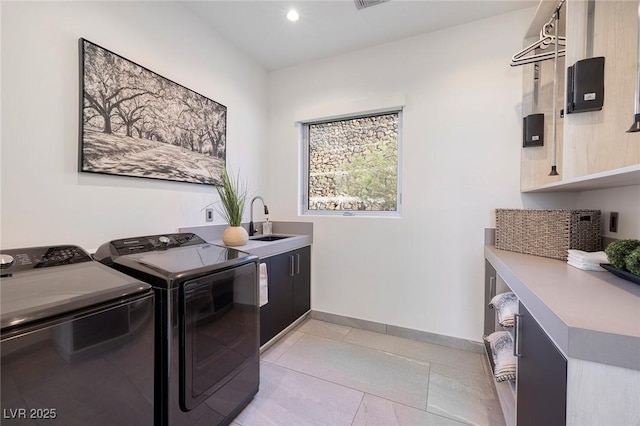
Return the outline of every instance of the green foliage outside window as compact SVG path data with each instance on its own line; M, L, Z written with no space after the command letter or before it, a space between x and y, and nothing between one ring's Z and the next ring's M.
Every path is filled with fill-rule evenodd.
M356 210L366 210L368 205L373 205L377 206L376 210L385 211L395 211L397 204L397 141L391 141L385 143L381 143L370 152L358 156L351 162L344 165L343 173L338 181L338 186L343 193L358 198Z

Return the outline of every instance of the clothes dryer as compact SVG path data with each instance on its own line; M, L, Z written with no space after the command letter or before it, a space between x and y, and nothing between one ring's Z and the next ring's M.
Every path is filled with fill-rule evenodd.
M101 425L128 424L153 425L154 296L149 285L95 262L83 248L70 245L0 250L0 359L2 424Z
M156 363L155 424L161 426L189 425L198 424L207 425L228 424L252 399L259 387L259 328L258 257L237 250L209 244L195 234L183 233L127 238L102 244L94 257L105 264L152 285L156 298Z

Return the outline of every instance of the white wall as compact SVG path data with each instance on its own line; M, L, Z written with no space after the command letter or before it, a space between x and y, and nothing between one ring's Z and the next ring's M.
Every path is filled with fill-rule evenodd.
M314 221L314 239L312 273L312 309L478 341L482 333L483 267L483 228L494 225L494 208L499 207L575 207L575 194L522 195L519 190L522 73L520 69L509 67L510 56L521 48L522 37L535 10L528 9L492 18L270 73L269 78L269 160L273 167L268 170L269 188L267 201L275 219ZM298 216L299 190L299 144L295 121L315 114L319 117L352 112L355 108L378 107L384 98L393 104L397 98L405 98L402 150L403 211L401 219Z
M2 68L2 169L1 244L3 248L66 243L75 243L91 250L103 242L120 237L177 231L178 226L205 224L203 207L217 199L214 188L210 186L91 174L77 172L78 143L79 83L78 38L83 37L228 107L227 164L234 170L239 170L248 182L252 193L264 192L262 161L266 130L267 74L263 69L237 51L201 23L198 18L175 2L1 2Z
M587 191L578 193L577 204L578 208L583 209L596 209L602 211L602 235L608 237L618 239L640 239L640 185L599 190ZM614 233L609 231L609 218L612 211L619 212L618 232Z
M217 198L209 186L78 173L78 38L82 36L228 107L228 163L250 181L252 193L264 194L273 220L305 220L315 222L312 309L476 340L480 338L483 264L482 251L483 228L494 225L494 207L576 207L576 194L519 194L521 70L507 66L511 55L522 47L520 40L534 11L530 9L275 72L269 75L214 34L178 4L162 2L1 2L1 191L0 246L4 248L73 242L92 250L105 241L120 237L174 231L180 226L205 224L202 208ZM402 219L298 217L299 147L295 121L304 115L342 113L399 97L404 99L403 184L404 206ZM578 194L579 207L621 211L621 235L638 238L638 221L631 222L636 187L608 192L594 191ZM264 147L268 128L268 149Z

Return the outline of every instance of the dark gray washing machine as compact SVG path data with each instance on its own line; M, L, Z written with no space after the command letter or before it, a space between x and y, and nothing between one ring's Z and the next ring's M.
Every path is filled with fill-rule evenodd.
M1 323L0 358L2 424L101 425L153 425L154 297L149 285L113 270L95 261L80 247L68 245L2 250L0 254L0 318Z
M96 260L152 285L155 294L156 322L155 425L160 426L229 424L257 393L259 385L259 318L258 257L241 251L209 244L193 233L182 233L128 238L111 241L100 246L95 255Z

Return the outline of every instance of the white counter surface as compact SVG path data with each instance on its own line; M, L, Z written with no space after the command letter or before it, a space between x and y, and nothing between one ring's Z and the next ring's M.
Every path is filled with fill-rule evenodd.
M291 236L289 238L273 241L256 241L251 238L258 238L264 235L257 234L250 238L247 244L232 248L252 254L262 258L268 257L300 248L311 245L313 241L313 223L309 222L292 222L272 221L273 235ZM202 226L180 227L178 232L189 232L194 233L202 238L209 243L224 246L221 238L224 231L228 225L206 225ZM262 222L257 222L256 227L259 231L262 227ZM246 230L250 229L248 224L243 224Z
M567 357L591 361L633 369L640 370L640 285L621 279L608 272L588 272L571 267L564 261L506 251L487 245L484 250L486 258Z
M311 245L312 243L312 237L308 235L288 235L290 237L274 241L258 241L251 239L244 246L231 247L257 256L261 258L269 257L275 255ZM217 245L224 246L223 240L215 240L207 242ZM254 237L262 237L262 235L257 235ZM286 235L288 234L276 234L279 235Z

